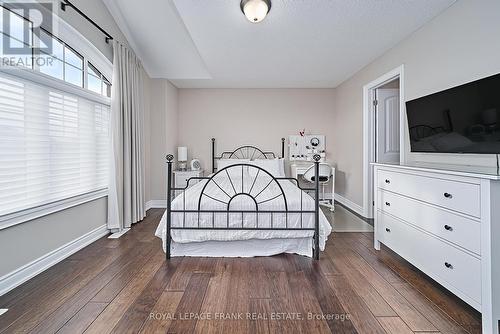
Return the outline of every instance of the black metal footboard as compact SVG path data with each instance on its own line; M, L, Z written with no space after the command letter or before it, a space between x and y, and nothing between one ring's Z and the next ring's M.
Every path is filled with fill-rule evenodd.
M229 231L252 230L314 231L313 239L314 243L313 255L315 260L319 260L319 176L319 162L321 158L318 154L314 156L315 170L315 181L314 188L302 188L296 178L275 177L263 168L247 163L237 164L225 167L208 177L200 177L190 178L185 188L173 188L172 183L172 168L174 155L167 155L167 179L166 258L171 259L171 230L225 230ZM280 181L290 181L300 189L300 208L290 209L287 197ZM194 181L204 182L195 207L186 208L186 191ZM303 196L309 196L303 191L314 191L314 209L303 209ZM182 209L176 208L172 210L172 192L181 192L183 204ZM246 206L252 203L253 209L232 207L235 199L241 196L247 197ZM262 204L279 200L279 209L275 210L263 209ZM314 215L314 225L304 226L303 221L304 215ZM245 225L244 215L255 215L255 224ZM172 214L182 215L182 224L176 224L172 226ZM231 218L236 216L241 217L241 224L235 225ZM295 226L289 226L289 218L295 214ZM266 225L259 225L259 217L267 217ZM217 207L213 210L204 208L208 207ZM191 217L188 225L187 216ZM221 216L225 225L221 224Z

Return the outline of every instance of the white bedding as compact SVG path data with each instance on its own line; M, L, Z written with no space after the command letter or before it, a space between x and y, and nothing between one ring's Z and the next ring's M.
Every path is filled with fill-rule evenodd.
M185 210L198 210L198 201L205 184L206 188L201 203L200 210L227 210L227 205L216 200L221 200L227 203L234 194L241 193L251 193L260 204L258 205L259 211L280 210L286 210L281 190L282 188L287 200L288 210L314 210L314 199L286 180L274 182L270 176L261 171L257 178L239 167L227 169L228 173L219 173L214 176L213 182L204 180L186 190L185 195L181 194L175 198L172 204L172 210L182 210L185 204ZM221 230L171 230L172 242L179 244L212 241L232 241L257 239L261 240L272 239L301 239L313 236L314 231L282 230L239 230L235 231ZM256 213L229 213L229 223L226 213L172 213L172 226L178 226L195 227L199 225L205 227L242 227L257 227ZM303 227L314 228L314 214L310 213L302 214L294 213L289 213L287 219L285 213L274 213L272 219L270 213L258 213L258 227L277 227L298 228ZM230 203L230 210L255 210L255 203L251 197L244 195L238 195ZM320 211L320 249L324 250L326 240L332 229L324 214ZM155 234L158 237L162 238L165 245L166 212L162 218Z
M259 239L228 241L211 241L184 243L180 243L172 242L171 247L171 257L183 256L198 257L245 257L268 256L285 253L289 253L312 257L313 241L309 236L308 238L280 239ZM165 242L163 248L165 252Z

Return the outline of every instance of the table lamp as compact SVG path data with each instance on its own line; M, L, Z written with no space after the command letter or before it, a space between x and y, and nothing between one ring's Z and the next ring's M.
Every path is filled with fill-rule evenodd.
M177 159L179 164L178 165L179 170L184 171L188 170L187 169L187 164L188 156L187 147L178 147L178 154Z

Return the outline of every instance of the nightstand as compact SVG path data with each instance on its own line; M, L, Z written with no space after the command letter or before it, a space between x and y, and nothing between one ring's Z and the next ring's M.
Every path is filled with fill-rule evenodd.
M174 172L173 170L174 183L174 187L177 188L182 188L186 187L188 179L195 177L203 177L203 170L191 170L183 171L175 170ZM189 187L190 187L199 182L201 180L191 180L189 183ZM177 191L175 194L176 196L183 192Z

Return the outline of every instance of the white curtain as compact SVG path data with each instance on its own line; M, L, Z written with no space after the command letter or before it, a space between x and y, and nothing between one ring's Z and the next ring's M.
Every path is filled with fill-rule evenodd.
M144 162L143 99L141 70L142 66L140 61L132 51L117 41L113 41L114 51L111 112L111 151L110 174L108 205L108 228L113 232L120 231L143 219L145 215L144 190Z

